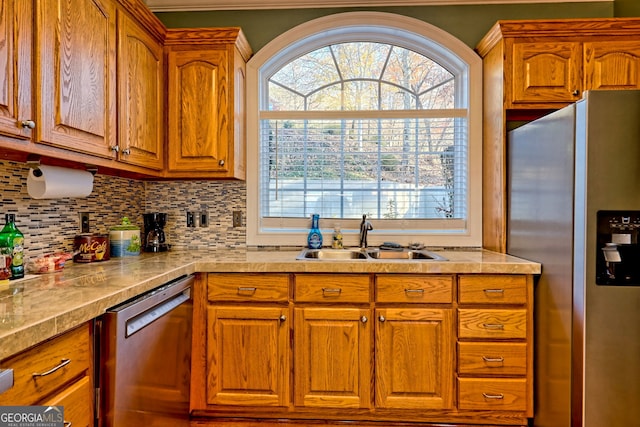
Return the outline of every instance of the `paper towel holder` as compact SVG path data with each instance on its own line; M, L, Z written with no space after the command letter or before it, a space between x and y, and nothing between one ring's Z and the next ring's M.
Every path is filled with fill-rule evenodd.
M38 169L41 164L41 157L37 155L29 154L26 160L26 165L31 169ZM85 169L93 175L96 175L98 171L98 167L94 165L85 164Z

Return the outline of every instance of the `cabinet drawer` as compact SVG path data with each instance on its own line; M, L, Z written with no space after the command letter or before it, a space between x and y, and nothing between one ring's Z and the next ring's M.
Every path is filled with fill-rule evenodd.
M89 324L75 329L8 359L1 363L3 367L14 369L14 387L0 395L0 405L32 405L55 392L76 378L85 375L90 375L92 357Z
M370 279L368 275L363 274L359 275L355 274L311 274L307 275L295 275L295 301L302 302L369 302Z
M527 310L523 309L458 309L458 334L459 338L504 339L525 339L527 332Z
M527 386L526 379L494 379L458 378L458 402L459 409L466 410L496 410L527 411Z
M458 371L460 374L481 375L509 375L522 376L526 375L527 369L527 348L525 343L476 343L466 342L458 344Z
M287 301L289 293L289 274L258 274L210 273L208 276L208 301L263 301L267 302L282 301Z
M419 275L404 274L399 275L376 275L376 302L399 302L404 303L408 302L423 303L452 303L453 299L453 276L443 275Z
M63 406L64 410L64 417L65 425L78 426L92 426L94 413L93 410L93 389L90 378L91 377L85 376L58 394L47 400L41 405L50 406Z
M462 304L525 304L527 301L527 276L495 275L463 275L459 277L459 302Z

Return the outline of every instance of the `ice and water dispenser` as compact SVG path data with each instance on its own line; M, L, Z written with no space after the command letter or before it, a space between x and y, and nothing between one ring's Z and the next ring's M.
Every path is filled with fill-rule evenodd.
M640 285L640 211L598 211L597 216L597 228L596 283L602 285L622 286L629 285Z

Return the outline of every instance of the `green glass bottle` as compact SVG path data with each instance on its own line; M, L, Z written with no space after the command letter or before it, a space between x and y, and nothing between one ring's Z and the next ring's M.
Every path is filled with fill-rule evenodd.
M0 248L10 249L11 261L10 269L11 271L11 280L23 278L25 270L24 265L24 234L16 227L14 214L6 214L5 217L6 224L0 232Z

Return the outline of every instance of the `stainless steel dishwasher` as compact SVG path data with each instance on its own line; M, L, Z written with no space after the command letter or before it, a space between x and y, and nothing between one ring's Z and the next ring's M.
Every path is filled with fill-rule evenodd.
M99 319L98 328L100 337L97 343L103 347L95 351L100 358L98 378L100 399L98 417L99 425L103 427L158 426L189 426L189 396L193 300L191 290L195 276L184 276L110 309Z

